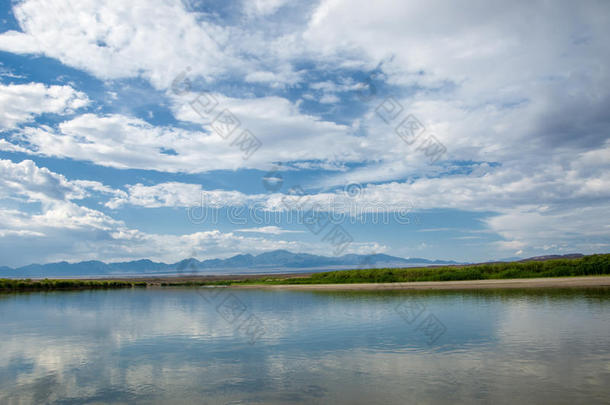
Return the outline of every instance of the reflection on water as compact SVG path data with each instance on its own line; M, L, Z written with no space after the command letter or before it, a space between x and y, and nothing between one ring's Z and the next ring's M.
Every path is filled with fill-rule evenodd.
M610 399L610 289L407 292L318 292L227 290L222 293L231 294L264 324L264 334L252 345L244 331L198 289L167 289L67 292L0 295L0 403L160 403L257 404L322 403L342 404L491 402L496 403L604 403ZM435 316L447 330L432 344L415 322L409 322L395 308L406 303Z

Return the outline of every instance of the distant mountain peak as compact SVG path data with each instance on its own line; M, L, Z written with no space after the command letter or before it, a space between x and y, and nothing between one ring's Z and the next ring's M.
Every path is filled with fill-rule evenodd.
M254 272L277 271L320 270L327 270L344 268L401 266L435 264L457 264L457 262L414 258L407 259L388 255L383 253L366 255L348 254L338 257L330 257L304 253L293 253L283 248L254 255L248 253L236 255L225 259L208 259L201 261L195 258L188 258L172 264L155 262L149 259L142 259L130 261L106 263L95 260L86 261L75 263L62 262L45 264L35 264L13 269L6 267L0 269L0 276L17 277L65 277L88 276L167 274L184 273Z

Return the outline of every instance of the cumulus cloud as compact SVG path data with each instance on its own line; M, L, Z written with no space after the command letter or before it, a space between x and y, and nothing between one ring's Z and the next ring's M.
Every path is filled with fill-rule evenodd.
M253 233L269 234L276 235L288 233L304 233L304 231L293 230L283 229L279 227L275 226L266 226L262 227L250 228L237 229L236 232Z
M283 27L266 21L289 6L282 0L239 2L248 23L237 25L185 7L181 1L168 1L153 6L137 1L128 6L118 1L24 0L12 8L21 30L0 33L0 49L8 52L45 55L104 79L142 77L167 95L170 109L181 126L158 126L126 114L84 114L56 124L23 126L42 113L66 114L88 103L86 96L66 86L0 85L1 126L15 131L0 141L0 150L89 161L101 166L192 173L220 170L267 169L279 161L292 170L334 170L304 187L322 191L353 182L362 183L363 192L354 199L339 192L316 192L308 198L313 203L368 206L383 201L383 210L446 209L494 213L485 220L489 229L504 237L495 248L526 252L531 245L539 249L608 249L607 224L601 220L609 211L610 114L609 61L610 12L605 2L542 1L505 3L481 1L464 6L435 0L420 4L382 0L376 2L337 0L322 0L297 19L287 15ZM64 201L47 210L39 221L66 220L71 214L113 228L112 220L75 205L73 201L91 192L109 196L106 207L189 207L204 199L211 206L261 205L267 210L284 210L282 193L252 196L236 190L206 190L199 185L170 182L153 185L131 184L122 192L88 180L72 181L26 166L5 168L0 197L28 201ZM212 117L200 117L190 105L197 92L179 96L170 91L173 78L188 66L194 89L231 79L230 97L212 89L219 111L229 110L242 125L228 140L215 133ZM349 72L380 71L371 83L378 91L357 107L365 112L352 120L315 116L278 94L303 90L302 98L336 107L346 102L346 94L360 88ZM414 114L448 150L441 160L432 164L418 148L401 141L394 129L406 114ZM263 143L247 160L232 140L246 128ZM378 117L378 107L389 94L401 105L402 115L389 123ZM26 180L28 170L33 173L26 185L10 179L18 170ZM11 211L10 217L26 226L28 215ZM522 15L545 15L534 25ZM267 95L255 97L253 89L267 86ZM240 96L231 89L246 87ZM305 81L311 81L305 90L299 86Z
M610 142L602 149L582 153L572 157L572 162L565 162L560 158L540 164L533 173L508 166L492 167L484 163L475 166L469 174L451 175L418 178L412 181L390 182L379 184L362 183L358 185L354 196L342 189L332 192L307 193L301 200L323 207L346 207L353 204L399 211L410 205L419 209L450 208L466 210L495 211L534 204L542 206L565 206L582 203L605 202L610 196L610 168L606 162L610 159ZM283 209L282 199L291 198L290 193L252 194L223 190L205 190L200 185L174 182L147 186L140 184L127 186L128 193L118 196L107 204L114 207L124 204L147 207L171 206L188 207L204 202L208 205L216 207L261 204L270 209Z
M572 12L568 4L551 5L541 2L507 5L500 11L497 3L476 3L467 12L458 6L437 2L415 5L385 1L378 4L326 1L319 2L304 26L295 25L295 33L265 33L265 23L238 27L213 25L210 20L186 10L180 2L159 4L153 13L145 13L146 7L135 7L128 12L112 2L79 2L73 7L62 1L41 3L31 0L16 5L15 14L24 31L0 35L0 45L14 52L31 52L28 46L17 46L13 36L34 44L37 49L68 64L88 70L102 78L145 76L158 88L166 89L179 71L190 65L190 76L208 78L217 71L244 71L244 81L279 86L303 80L291 66L305 57L323 66L341 61L358 59L362 68L380 66L388 83L397 86L395 94L406 110L417 115L448 148L448 158L456 160L491 161L521 160L525 163L561 148L585 149L601 145L607 139L609 94L604 85L608 80L607 71L596 67L608 57L603 39L609 33L601 5L591 2ZM325 139L337 139L337 132L346 133L352 129L297 113L294 105L281 98L265 97L258 99L221 98L222 108L229 108L257 137L266 138L269 155L262 153L248 162L240 162L237 154L225 153L219 144L196 145L195 150L217 149L224 163L202 156L213 168L258 168L281 150L278 160L328 158L329 144L313 136L323 130ZM342 143L330 152L353 162L367 158L378 163L355 174L364 181L387 181L431 170L421 153L414 153L394 135L394 126L379 121L373 110L382 99L374 99L369 112L357 125L366 135L358 142ZM320 102L337 103L337 92L354 89L359 84L345 78L312 83L309 88L323 92ZM174 111L178 119L197 122L202 121L186 103L175 103ZM188 158L181 157L153 169L192 172L192 167L175 167ZM246 3L265 14L278 8L280 1ZM538 25L523 24L522 13L549 15ZM125 168L126 163L110 157L104 163ZM150 54L149 43L168 43ZM295 148L281 144L276 149L278 134ZM18 150L17 145L4 143L3 149ZM269 60L268 66L252 66L260 60ZM414 86L416 91L403 92L403 86ZM81 15L98 15L97 19L87 20ZM312 146L303 148L302 139L307 139ZM153 154L162 163L170 158ZM217 33L215 42L205 33Z
M98 182L92 181L69 181L62 175L51 171L44 167L40 168L32 160L25 160L19 163L14 163L9 160L0 160L0 198L17 198L29 201L37 201L47 203L58 201L66 201L85 198L90 195L89 191L94 190L113 194L120 193Z
M211 23L199 20L196 14L188 13L180 1L159 3L153 6L145 1L127 4L120 1L99 2L95 1L47 1L31 0L14 5L13 12L23 31L9 31L0 35L0 49L16 53L40 53L59 60L68 65L88 71L103 79L111 79L137 76L141 74L157 86L166 87L177 74L189 64L204 76L216 75L233 62L229 49L221 53L219 43L227 41L225 31ZM155 47L155 52L150 52L151 46Z
M606 85L610 72L598 68L610 61L604 39L610 34L608 7L602 2L587 2L575 9L569 2L548 3L539 1L506 5L495 2L474 2L466 10L458 4L435 1L418 4L383 1L374 3L333 0L325 0L318 5L303 36L305 42L322 46L327 54L335 54L355 48L361 51L363 58L375 64L382 60L381 68L388 82L395 85L416 87L405 96L397 89L393 94L402 101L405 108L432 126L430 130L438 134L456 159L491 160L523 152L524 141L528 149L548 153L564 145L579 149L602 145L608 137L609 118L607 113L610 94ZM530 24L521 17L525 14L546 16L537 24Z
M116 207L126 204L144 207L170 206L185 207L207 206L212 207L247 206L270 211L283 211L294 209L327 211L343 215L390 212L404 214L411 212L444 209L486 213L488 230L501 236L507 240L496 244L496 248L516 250L526 246L530 249L547 250L551 245L560 250L580 249L589 252L595 252L608 247L608 223L599 220L610 207L610 168L606 162L610 160L610 143L602 149L578 154L568 163L558 158L553 162L546 162L532 171L500 166L494 168L484 164L467 174L414 179L414 181L359 185L356 194L350 195L342 189L332 192L310 193L301 197L283 193L261 194L246 194L234 191L205 190L199 185L179 183L165 183L153 186L128 186L129 192L110 201L108 205Z
M282 6L287 3L287 0L253 0L251 1L244 1L244 9L246 14L252 16L264 16L272 14L276 12Z
M101 116L93 114L83 114L59 124L54 128L48 126L26 127L15 134L7 141L0 143L0 149L21 151L30 154L90 161L100 165L124 169L129 168L150 169L168 172L187 172L194 173L226 169L254 168L264 170L277 161L328 160L339 154L350 160L364 159L367 141L352 134L352 128L300 113L287 99L276 97L252 99L230 99L219 95L220 105L217 112L230 111L242 124L229 136L218 129L213 117L208 120L198 115L189 103L176 105L176 114L179 119L202 124L202 131L188 130L167 126L154 126L143 120L118 114ZM261 146L251 151L238 140L245 129L260 141ZM176 153L166 154L167 148Z
M54 85L48 86L41 83L29 83L27 84L0 84L0 108L3 112L0 115L0 129L10 129L14 128L19 124L31 121L36 116L44 113L63 114L68 114L79 108L86 106L89 102L88 97L83 93L75 90L69 86L62 86Z
M79 205L78 201L93 192L119 196L128 194L97 182L78 180L67 180L64 176L43 168L28 160L17 163L0 159L0 254L5 260L3 264L16 266L39 262L93 260L114 261L146 258L168 262L175 262L191 256L201 259L229 256L244 252L257 253L277 249L282 249L329 254L331 248L324 242L305 242L296 240L268 239L256 236L245 236L230 232L222 232L216 229L178 235L170 234L149 233L134 229L98 210ZM375 242L361 242L350 244L346 252L379 251L385 248ZM170 184L155 188L158 196L165 192L164 204L180 204L180 200L170 197L176 193L177 187ZM141 189L132 187L128 191L135 196L134 202L155 206L154 198L143 196ZM262 234L278 235L290 232L272 226L257 230ZM218 198L231 197L220 193Z
M167 89L175 77L188 67L195 75L212 80L227 74L242 75L274 66L278 67L278 78L292 76L291 67L272 55L271 49L264 50L268 57L266 61L276 60L280 63L264 63L248 56L253 53L261 53L253 44L253 39L262 40L262 36L239 27L219 24L204 13L192 10L184 2L177 0L152 3L144 0L132 2L128 5L118 0L100 2L91 0L80 1L64 0L45 1L39 0L27 0L14 5L13 11L22 31L11 30L0 34L0 50L23 54L42 54L59 60L66 65L87 71L102 79L114 79L134 77L142 77L148 80L158 89ZM258 0L246 3L245 11L248 16L263 16L275 13L284 2L279 0Z
M250 201L256 200L256 196L251 197L238 191L214 190L204 190L200 185L175 182L163 183L151 186L146 186L141 184L127 185L127 193L117 196L105 204L110 208L115 209L127 204L137 206L150 208L163 207L189 207L201 204L211 207L220 208L230 206L246 205Z

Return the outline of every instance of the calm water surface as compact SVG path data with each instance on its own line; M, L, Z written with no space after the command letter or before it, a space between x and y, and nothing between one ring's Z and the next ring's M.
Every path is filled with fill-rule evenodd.
M0 404L53 403L61 404L116 403L290 404L295 403L371 404L440 403L610 403L610 289L599 289L357 293L168 288L0 295Z

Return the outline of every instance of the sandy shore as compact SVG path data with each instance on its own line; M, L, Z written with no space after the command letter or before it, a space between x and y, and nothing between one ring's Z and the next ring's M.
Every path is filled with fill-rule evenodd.
M610 276L591 276L585 277L545 278L513 279L487 280L448 281L430 282L408 282L386 283L340 284L283 285L236 285L231 288L250 289L308 290L429 290L481 289L496 288L555 288L578 287L610 287Z

